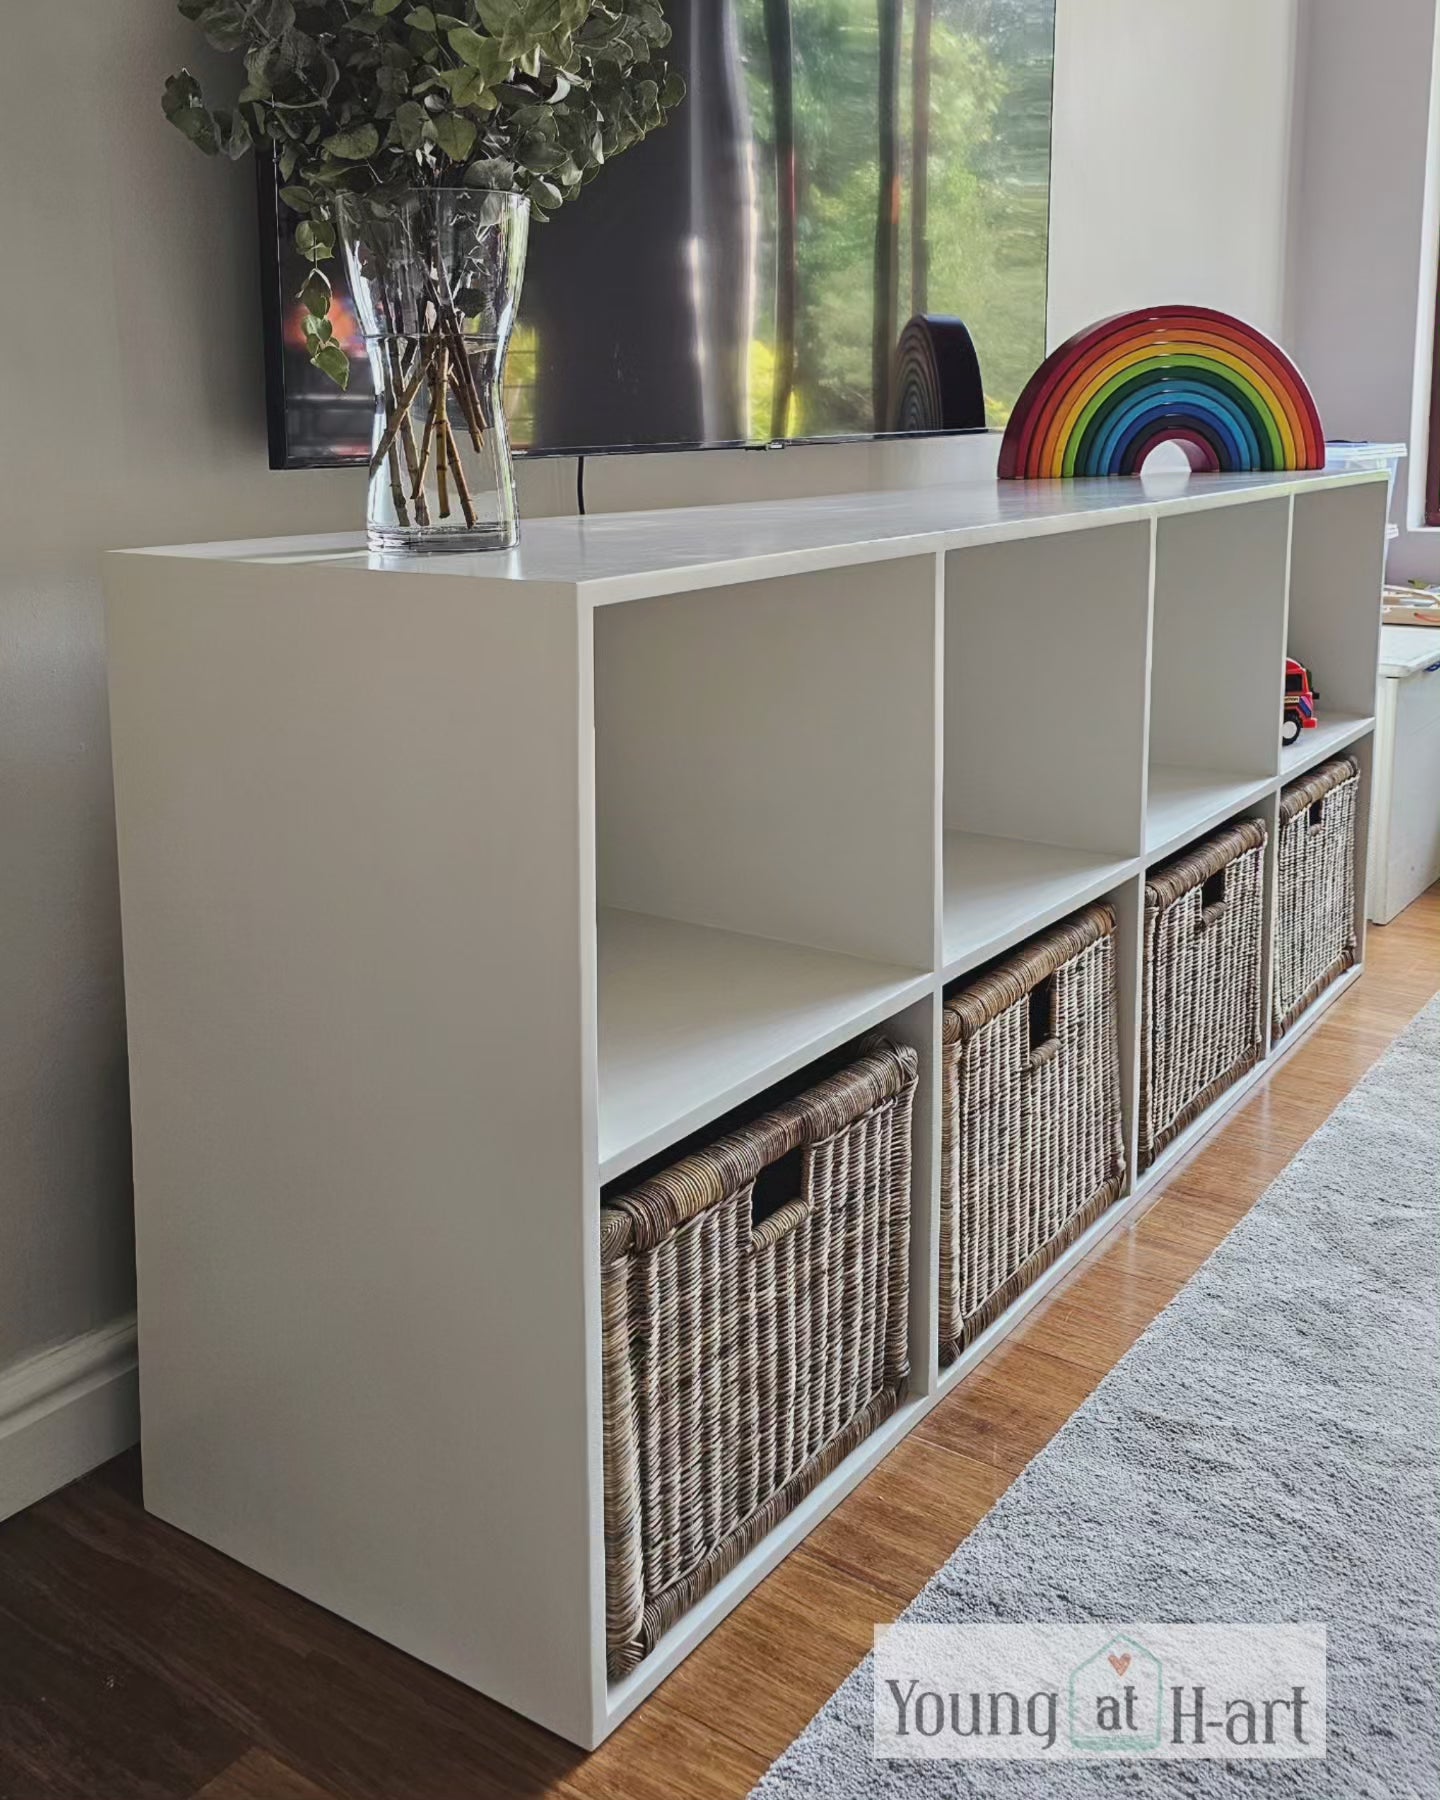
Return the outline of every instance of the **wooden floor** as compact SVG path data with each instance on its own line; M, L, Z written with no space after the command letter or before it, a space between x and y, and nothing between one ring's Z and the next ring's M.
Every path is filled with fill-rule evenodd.
M744 1795L870 1646L874 1626L900 1610L1240 1218L1388 1043L1440 986L1440 887L1369 939L1369 970L1310 1036L1116 1237L1086 1262L815 1531L602 1748L589 1757L143 1514L138 1503L138 1464L129 1456L0 1526L0 1800L488 1800L489 1796L567 1795L599 1800L692 1800Z

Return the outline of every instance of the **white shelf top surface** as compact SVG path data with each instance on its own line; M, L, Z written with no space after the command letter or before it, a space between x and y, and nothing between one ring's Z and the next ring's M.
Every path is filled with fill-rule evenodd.
M835 953L603 907L598 922L599 1114L599 1180L607 1182L930 991L933 976Z
M1164 856L1188 843L1194 836L1224 822L1233 813L1274 790L1274 777L1249 776L1233 772L1154 764L1149 771L1145 843L1146 856L1152 859Z
M846 493L798 500L748 502L650 511L524 520L519 545L514 551L402 557L368 553L361 533L157 547L131 553L267 565L304 563L367 571L569 589L595 604L940 550L1130 520L1385 478L1382 472L1339 473L1321 470L1223 475L1168 473L1124 478L1005 482L989 479L918 489Z
M1381 626L1380 675L1390 677L1403 677L1427 669L1440 660L1440 627L1423 626Z
M944 960L947 980L998 954L1105 893L1135 871L1137 860L994 836L952 831L944 835Z
M1291 780L1344 749L1371 729L1374 723L1373 717L1335 711L1323 713L1314 729L1302 732L1296 744L1281 747L1281 776L1283 781ZM1440 645L1436 646L1436 656L1440 659Z

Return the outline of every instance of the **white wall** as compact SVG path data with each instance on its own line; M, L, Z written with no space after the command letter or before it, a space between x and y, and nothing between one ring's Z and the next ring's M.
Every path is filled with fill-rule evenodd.
M1137 306L1182 300L1224 308L1277 336L1282 326L1290 120L1296 0L1058 0L1051 200L1049 332L1052 345L1102 316Z
M362 475L267 472L260 362L253 169L205 160L161 116L162 78L186 61L203 67L205 47L168 0L71 0L25 7L8 24L0 72L0 332L5 377L0 412L0 1515L79 1470L86 1443L111 1444L134 1408L123 1396L124 1316L133 1305L128 1109L102 614L96 567L104 547L357 526L363 514ZM530 471L525 501L532 514L573 486L573 465Z
M1393 0L1358 6L1351 0L1304 0L1298 56L1298 89L1302 98L1295 153L1289 336L1294 353L1314 392L1328 436L1410 441L1432 74L1436 0ZM1440 579L1440 534L1403 532L1388 557L1390 577ZM1424 443L1413 444L1411 470L1418 475L1423 465ZM1391 518L1405 522L1404 493L1398 497Z
M157 98L163 74L192 54L195 36L165 0L73 0L22 9L0 62L0 262L0 338L4 359L0 478L0 1373L23 1354L103 1325L132 1305L126 1072L98 554L106 546L352 522L360 493L354 477L267 474L258 368L251 170L207 164L162 119Z

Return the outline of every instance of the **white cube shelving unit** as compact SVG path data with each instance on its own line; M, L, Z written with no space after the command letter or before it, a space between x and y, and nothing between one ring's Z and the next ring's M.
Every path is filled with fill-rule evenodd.
M1232 1089L963 1358L941 1374L937 1356L939 1007L945 985L1096 896L1118 908L1126 1120L1134 1170L1141 911L1146 867L1238 813L1274 821L1281 782L1348 744L1369 768L1386 487L1384 476L1317 474L962 487L531 523L514 554L387 564L335 539L120 552L108 560L110 677L132 1081L146 1502L173 1523L583 1745L595 1745L1269 1066ZM920 1051L913 1201L911 1392L901 1408L616 1684L605 1677L597 1218L602 1185L876 1025ZM1281 660L1287 644L1316 674L1326 724L1281 755Z

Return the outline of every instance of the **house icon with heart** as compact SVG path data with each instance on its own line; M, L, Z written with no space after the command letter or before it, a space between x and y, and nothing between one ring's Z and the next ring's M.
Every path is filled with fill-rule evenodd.
M1138 1640L1117 1634L1074 1668L1069 1679L1068 1732L1072 1749L1084 1751L1135 1753L1157 1748L1161 1742L1163 1681L1161 1661Z

